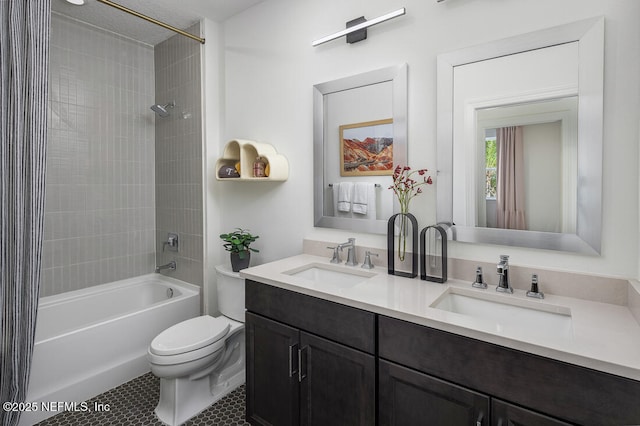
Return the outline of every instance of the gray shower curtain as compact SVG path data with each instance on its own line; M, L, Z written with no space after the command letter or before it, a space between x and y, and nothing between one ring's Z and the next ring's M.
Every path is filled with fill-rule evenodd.
M40 265L43 234L45 159L47 132L47 96L50 13L50 0L0 0L0 281L0 402L4 403L0 414L0 425L16 425L21 413L5 403L25 401L33 349L39 289Z

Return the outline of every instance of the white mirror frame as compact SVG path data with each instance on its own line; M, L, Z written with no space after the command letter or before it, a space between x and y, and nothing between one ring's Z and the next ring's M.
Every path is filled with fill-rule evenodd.
M494 244L574 252L585 254L597 255L601 252L602 208L603 87L604 81L604 18L600 17L580 21L470 47L439 55L437 61L437 144L438 150L437 209L437 222L451 224L453 215L453 104L454 68L458 66L571 42L579 42L578 123L578 172L576 234L570 234L458 226L451 226L451 239L464 242Z
M368 220L328 216L324 215L324 189L330 182L324 182L324 121L325 117L324 104L324 95L365 86L391 81L393 94L392 98L393 124L394 164L407 164L407 64L402 64L314 85L313 91L314 115L314 123L313 127L314 137L314 226L338 229L344 229L359 232L379 234L387 234L387 220Z

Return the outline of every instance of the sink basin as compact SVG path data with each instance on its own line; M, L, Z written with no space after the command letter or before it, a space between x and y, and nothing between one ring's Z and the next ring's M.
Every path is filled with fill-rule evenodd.
M488 325L498 332L523 332L538 337L565 339L572 339L572 321L570 309L565 307L514 298L510 300L510 296L502 296L494 294L484 294L471 291L467 292L462 289L450 288L446 293L433 303L430 307L479 319L482 324Z
M376 274L359 269L348 270L343 267L335 266L331 264L326 264L315 263L284 272L284 274L302 278L313 282L317 284L319 288L324 287L330 287L349 288L368 279Z

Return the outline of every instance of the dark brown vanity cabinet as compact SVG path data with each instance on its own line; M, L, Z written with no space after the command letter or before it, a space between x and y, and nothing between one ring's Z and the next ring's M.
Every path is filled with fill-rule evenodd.
M331 302L247 280L246 294L247 378L247 420L254 425L288 426L293 425L358 425L367 426L375 424L375 314Z
M404 426L421 425L522 426L595 425L640 425L640 381L633 380L381 315L253 281L246 280L247 387L247 420L254 425L321 425Z
M484 425L533 425L537 426L575 424L592 425L640 425L640 382L477 340L380 315L378 319L380 367L379 393L381 425L402 423L383 423L385 410L394 410L393 405L383 405L385 400L400 399L394 394L399 387L383 387L384 383L401 379L407 384L413 382L419 390L411 391L431 394L428 398L443 398L442 406L451 405L450 411L467 412L470 421L479 409L473 398L476 392L489 398L491 406L490 415L485 422L467 422L459 424ZM445 390L430 391L433 382L439 383L438 389L446 389L447 383L455 390L454 397L448 397ZM386 364L394 365L389 374L385 372ZM471 394L464 396L464 389Z

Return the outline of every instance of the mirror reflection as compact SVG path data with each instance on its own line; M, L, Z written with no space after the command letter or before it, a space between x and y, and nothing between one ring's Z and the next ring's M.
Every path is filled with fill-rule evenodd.
M396 67L390 67L320 84L314 86L314 213L316 226L385 234L387 221L394 211L393 192L387 189L391 184L394 164L406 164L406 64Z
M517 105L481 109L477 111L476 161L469 167L474 167L472 187L475 191L475 207L472 222L467 223L465 211L454 211L454 223L463 225L494 228L550 232L575 233L576 225L577 122L577 96L553 100Z
M459 241L507 245L597 254L601 245L603 53L604 21L600 18L594 18L452 52L438 56L438 188L437 220L452 224L452 238Z
M324 163L323 178L326 183L323 203L325 216L340 217L361 220L375 220L387 218L392 214L393 206L392 193L387 189L391 182L393 156L392 83L388 81L331 93L324 95Z

